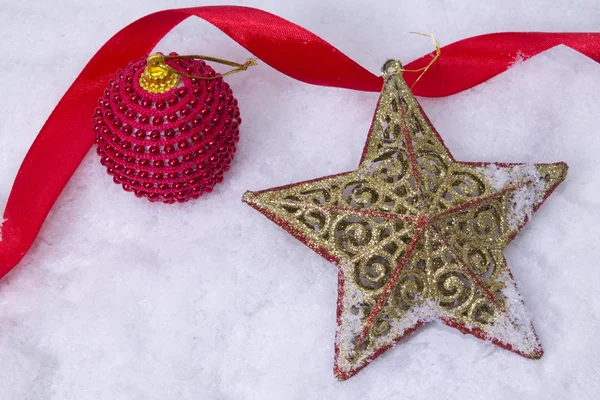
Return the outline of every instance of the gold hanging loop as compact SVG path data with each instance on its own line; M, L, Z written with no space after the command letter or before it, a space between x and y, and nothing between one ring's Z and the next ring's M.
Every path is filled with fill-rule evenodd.
M436 39L433 34L429 34L418 32L410 32L408 33L424 36L431 38L436 50L435 49L436 54L427 66L417 69L410 69L400 68L397 72L422 72L413 83L410 87L411 91L416 84L433 64L437 61L441 53L441 48L439 43Z
M147 91L153 93L163 93L173 88L178 84L180 76L193 79L206 80L210 80L224 77L235 73L244 71L253 66L258 64L255 58L248 58L244 64L209 56L197 55L165 56L157 53L148 56L146 68L141 75L139 82L141 87ZM235 68L224 73L213 76L200 76L186 73L173 68L166 63L167 60L174 60L176 59L198 59L227 65Z

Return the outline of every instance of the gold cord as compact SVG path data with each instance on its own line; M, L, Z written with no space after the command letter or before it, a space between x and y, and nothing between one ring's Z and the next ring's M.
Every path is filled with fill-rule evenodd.
M239 72L245 71L250 67L258 64L255 58L248 58L243 64L210 56L196 55L168 56L163 56L159 54L162 58L160 67L184 77L205 80L209 80L227 76ZM234 67L237 67L222 74L218 74L211 77L207 77L188 74L174 69L165 63L166 60L174 60L177 59L198 59L206 61L214 62Z
M197 55L167 56L158 53L148 56L146 68L140 77L139 84L147 91L153 93L163 93L171 89L177 85L179 81L179 76L195 79L204 80L210 80L224 77L239 72L247 70L251 66L257 65L257 61L253 58L247 59L245 63L241 64L231 61L209 56ZM199 59L224 64L235 68L222 74L218 74L214 76L199 76L186 73L173 68L166 63L166 60L174 60L177 59Z
M417 69L407 69L401 68L397 71L402 72L422 72L413 83L410 88L412 90L416 84L433 64L437 61L441 53L441 48L439 43L436 39L433 34L427 34L419 32L408 32L410 33L428 37L431 38L436 49L436 54L427 66Z

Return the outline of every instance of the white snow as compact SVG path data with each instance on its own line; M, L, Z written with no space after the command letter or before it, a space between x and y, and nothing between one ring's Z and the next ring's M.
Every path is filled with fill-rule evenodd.
M545 183L541 178L539 172L533 163L527 163L525 164L504 167L493 164L487 165L478 169L485 177L492 186L495 192L501 191L511 184L516 185L517 189L510 197L510 213L508 218L508 222L510 229L514 230L524 223L526 217L531 219L535 205L541 201L544 193Z
M242 193L354 169L358 163L379 94L315 87L294 81L263 65L228 78L240 103L243 121L239 152L224 182L210 195L185 205L165 206L141 201L112 183L91 151L58 201L26 259L0 283L0 398L10 400L290 399L512 399L516 398L591 399L599 397L598 375L600 316L598 252L600 240L600 132L600 65L568 48L560 47L519 64L489 82L457 95L440 99L422 99L422 105L456 159L481 162L568 162L570 174L507 249L506 256L546 354L535 362L439 324L427 324L348 381L339 382L332 373L336 325L337 269L241 201ZM0 117L0 204L5 202L22 159L53 107L95 51L115 32L138 17L163 8L202 4L186 0L160 1L73 0L36 2L0 0L1 86ZM476 34L500 31L597 31L600 11L595 0L567 1L408 1L382 0L376 4L359 0L286 2L273 0L246 0L243 4L265 8L318 33L375 73L390 56L407 62L432 50L429 43L407 31L434 32L442 45ZM243 62L249 54L206 22L189 19L158 44L157 50L208 54Z
M536 350L540 349L540 343L534 332L531 320L531 315L524 303L521 295L514 281L507 272L497 279L504 285L502 292L506 299L506 305L508 313L500 313L496 316L495 321L487 330L489 334L489 339L497 338L504 343L509 344L515 349L525 354L531 354Z
M362 292L353 286L351 280L345 284L344 289L343 306L341 316L341 324L336 334L336 343L340 350L338 361L339 367L346 371L350 370L351 368L359 366L370 354L365 354L361 359L354 363L349 360L350 354L355 346L354 341L361 332L363 327L361 320L366 316L365 311L361 306L364 300ZM343 275L347 278L349 270L353 266L349 263L345 262L338 267Z

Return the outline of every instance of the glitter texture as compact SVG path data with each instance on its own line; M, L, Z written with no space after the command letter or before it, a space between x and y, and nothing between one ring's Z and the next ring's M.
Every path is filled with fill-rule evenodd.
M567 164L488 164L456 162L398 72L402 68L398 61L390 60L382 67L385 82L359 167L355 171L244 195L244 201L264 214L328 260L335 263L339 268L338 318L334 373L341 379L348 379L386 350L425 322L436 320L529 358L540 358L543 351L504 258L503 250L557 185L566 178Z

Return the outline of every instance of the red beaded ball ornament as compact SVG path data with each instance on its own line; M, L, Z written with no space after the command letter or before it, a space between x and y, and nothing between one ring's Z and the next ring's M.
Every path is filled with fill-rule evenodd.
M111 80L95 111L94 128L96 133L97 153L115 183L121 184L124 190L134 192L136 196L167 203L183 202L200 197L204 192L211 192L214 185L223 181L223 173L229 170L239 137L240 114L238 104L228 84L220 77L208 80L179 76L167 78L176 79L166 91L153 93L140 80L142 73L147 72L147 58L131 63ZM202 60L194 59L176 59L164 61L168 66L184 74L205 77L215 77L215 71Z

